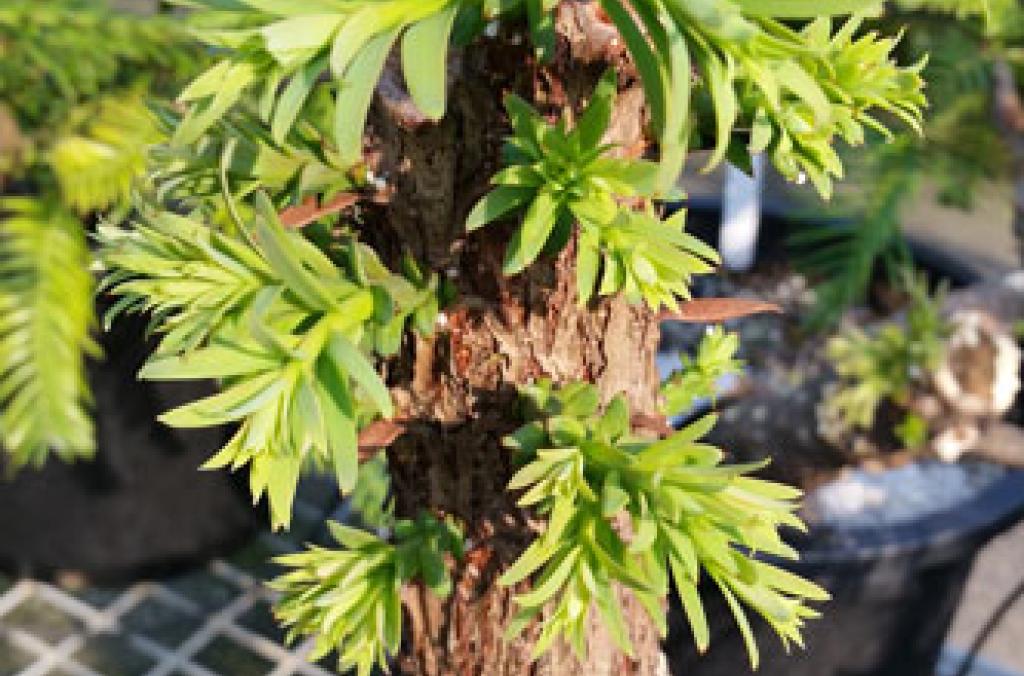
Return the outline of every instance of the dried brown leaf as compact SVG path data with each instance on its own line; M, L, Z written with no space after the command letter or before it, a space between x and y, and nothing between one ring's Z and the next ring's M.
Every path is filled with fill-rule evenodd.
M635 430L652 432L660 436L666 436L670 434L674 431L665 416L652 416L641 414L634 414L631 418L631 425Z
M317 199L313 196L307 197L301 204L286 208L279 215L281 222L285 227L294 228L300 228L325 216L334 214L357 203L361 197L355 193L341 193L322 206L318 205Z
M673 320L692 323L719 323L730 320L763 313L771 313L780 314L784 311L776 304L764 301L738 298L699 298L682 303L677 311L662 310L658 318L662 320Z

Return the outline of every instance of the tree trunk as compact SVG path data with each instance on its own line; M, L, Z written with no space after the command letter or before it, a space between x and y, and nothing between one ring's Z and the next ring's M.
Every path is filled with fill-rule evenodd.
M387 364L387 377L400 414L409 421L408 430L388 451L398 514L411 516L423 509L454 516L465 524L468 555L453 565L455 592L445 601L414 585L405 591L406 633L397 667L409 674L584 674L588 676L667 673L656 629L630 594L618 591L636 651L635 661L621 655L595 619L591 627L587 663L580 663L566 645L557 645L538 662L530 659L539 624L519 638L505 640L503 632L514 612L513 592L496 585L496 580L543 527L504 490L513 469L500 439L520 425L516 387L543 376L560 383L583 379L596 383L606 400L623 391L638 414L656 415L658 380L654 357L659 335L657 320L649 310L613 298L577 307L572 241L560 255L543 257L523 274L507 279L500 269L512 224L494 225L466 238L464 218L499 166L501 140L509 131L500 106L503 92L522 92L544 112L578 111L609 58L618 58L607 30L589 3L564 3L558 18L559 48L553 64L538 66L528 47L502 35L474 46L453 60L448 114L436 125L418 119L393 71L384 76L371 117L369 153L371 168L394 188L391 201L365 213L364 238L394 262L404 249L456 284L460 297L444 314L432 339L409 337L400 355ZM622 90L609 138L634 153L644 150L642 92L628 72L619 80Z
M402 395L415 423L411 431L391 448L389 455L399 513L412 514L423 508L454 515L467 525L470 554L455 570L456 593L444 602L423 589L410 589L405 599L411 627L400 665L404 672L418 674L657 674L662 666L657 632L636 602L620 593L639 658L634 664L615 652L613 642L594 624L587 664L579 664L566 646L558 646L538 664L530 665L530 650L538 625L522 639L505 642L502 632L515 610L510 591L495 586L495 580L542 529L526 511L518 509L504 487L512 473L509 452L501 447L500 439L520 425L515 386L542 375L564 383L584 377L598 383L606 397L624 391L638 410L653 413L657 376L652 362L659 332L651 314L614 300L583 310L576 309L570 251L500 288L501 301L470 296L449 314L448 328L433 341L419 341L410 349L411 385ZM492 282L500 279L500 245L484 242L468 245L465 257L493 273Z

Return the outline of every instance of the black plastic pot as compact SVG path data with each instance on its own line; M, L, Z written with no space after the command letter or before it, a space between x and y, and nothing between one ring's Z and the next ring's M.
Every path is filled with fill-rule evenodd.
M223 472L200 472L197 468L226 441L227 429L173 430L157 422L155 417L169 408L214 392L212 383L140 383L135 377L149 349L143 337L144 323L141 319L121 319L101 340L106 359L90 367L90 379L94 394L98 451L95 460L66 464L52 458L41 470L23 469L9 481L0 480L0 565L15 572L46 576L61 571L81 572L93 579L123 579L197 562L237 546L250 537L259 519L238 479Z
M800 562L787 562L783 565L822 584L834 597L821 607L822 619L809 621L804 632L807 648L787 655L767 624L750 614L761 653L760 675L770 676L932 676L947 633L977 553L990 539L1024 517L1024 472L1013 471L980 490L968 500L952 508L886 528L812 528L808 534L789 538L801 553ZM670 610L670 635L665 647L673 673L691 676L735 676L751 673L742 639L728 608L716 589L703 589L712 638L708 654L698 655L677 599L672 599ZM915 251L921 265L958 286L976 281L968 266L948 266L949 255ZM782 240L787 224L779 219L768 219L760 235L759 254L775 258L785 255ZM713 242L717 213L698 210L690 212L695 229Z

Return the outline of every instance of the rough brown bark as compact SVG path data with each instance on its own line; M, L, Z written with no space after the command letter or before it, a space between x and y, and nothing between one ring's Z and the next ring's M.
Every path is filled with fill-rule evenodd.
M515 386L544 375L563 383L583 377L598 383L606 398L624 391L638 410L653 413L657 379L652 360L658 337L657 322L646 312L614 300L583 310L575 308L570 251L553 262L545 262L519 280L502 280L497 299L474 295L449 314L448 327L433 341L418 341L409 351L409 385L395 390L413 420L409 432L391 447L390 459L399 511L410 515L423 508L454 515L467 524L472 551L456 572L458 593L446 602L414 589L406 598L413 633L401 666L406 672L421 674L598 674L657 673L660 648L653 627L631 599L624 599L641 660L632 665L611 650L612 642L594 627L588 663L578 665L566 648L556 648L549 657L530 667L530 639L505 642L501 632L514 611L509 591L495 587L495 577L509 565L543 526L532 522L528 514L518 509L503 487L512 473L508 452L501 448L499 439L519 425ZM493 282L499 280L500 246L484 242L467 244L466 259L478 260Z
M524 274L508 279L500 271L510 224L492 226L468 238L463 231L464 218L499 166L501 139L508 131L501 109L501 94L515 90L535 101L546 112L577 111L609 59L622 58L609 40L596 50L586 31L607 31L589 3L565 3L559 17L560 47L554 65L539 67L527 46L501 36L467 50L453 61L448 115L438 124L426 124L411 113L393 77L386 77L371 117L370 166L394 188L389 204L367 209L364 237L393 261L403 249L455 283L461 295L432 339L409 338L400 356L387 365L389 384L408 431L388 449L398 513L410 516L422 509L459 518L466 526L469 554L453 567L457 591L444 601L415 586L405 590L407 629L398 668L409 674L587 674L666 674L656 629L632 597L619 591L636 650L636 660L621 656L595 620L586 663L579 663L568 647L559 645L535 664L529 657L539 625L518 639L504 640L503 631L515 610L511 591L496 586L496 579L544 526L514 504L504 487L513 471L500 439L519 425L516 387L544 375L559 383L583 379L596 383L606 400L623 391L638 414L656 415L658 375L653 361L659 335L657 319L650 311L612 298L577 308L572 243L557 257L543 257ZM611 134L631 154L644 150L642 94L627 71L620 83L622 91Z

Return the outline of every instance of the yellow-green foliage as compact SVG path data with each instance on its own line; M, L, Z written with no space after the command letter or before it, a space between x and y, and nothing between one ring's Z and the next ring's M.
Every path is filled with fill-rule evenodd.
M101 99L96 104L75 108L67 133L60 135L50 150L47 160L55 175L64 204L80 213L88 213L127 203L134 183L145 172L148 146L161 139L155 120L138 95L116 95Z
M0 363L0 433L16 467L26 463L41 464L49 447L65 460L92 454L94 444L87 406L89 394L85 376L85 358L99 353L89 334L94 327L91 276L84 224L80 220L101 209L126 209L132 187L146 166L147 146L160 137L144 99L192 71L198 55L180 22L115 13L96 0L7 0L0 5L0 110L4 125L0 145L0 185L12 178L33 191L35 198L7 199L0 205L0 258L4 267Z
M464 545L461 530L451 521L440 521L422 512L416 520L401 520L394 524L393 544L371 534L332 522L327 525L341 550L311 547L302 552L278 557L275 562L291 570L275 579L270 586L283 594L275 609L275 615L289 630L289 640L306 635L316 636L315 646L309 658L318 660L336 649L340 671L356 670L357 676L371 676L374 666L387 670L389 657L397 653L402 636L401 588L410 580L419 579L439 597L449 596L452 585L445 558L447 554L461 559Z
M597 387L579 382L557 390L546 380L524 389L530 421L505 441L521 468L509 482L509 490L520 491L519 506L531 507L548 516L547 528L500 579L503 585L514 585L536 573L533 589L514 598L520 609L507 632L514 637L549 605L553 612L545 617L533 654L540 655L559 637L569 641L581 658L586 654L590 610L596 607L613 639L625 653L632 654L632 647L615 593L617 586L631 590L665 636L667 632L662 602L669 589L670 577L682 601L699 650L706 650L711 639L697 585L705 574L724 594L745 639L752 667L757 668L758 652L743 606L760 613L786 645L802 645L801 629L806 619L818 616L805 602L827 600L828 594L812 583L757 558L757 553L793 559L797 553L779 537L779 527L804 528L794 514L798 490L746 476L764 465L725 465L722 451L700 440L717 422L711 414L660 440L636 435L631 428L629 407L620 395L601 412ZM629 521L626 538L617 520Z
M664 222L653 214L653 208L644 213L622 205L622 200L655 195L659 166L652 161L616 159L607 155L614 148L602 144L616 99L616 73L610 70L599 83L588 107L570 132L565 121L550 126L528 103L512 95L504 102L514 131L505 144L506 167L491 179L496 187L479 201L466 220L469 232L511 213L524 211L523 221L509 243L503 268L506 274L516 274L534 262L542 250L553 251L564 247L575 224L579 229L577 248L577 294L579 305L586 305L596 293L605 296L621 293L632 302L646 302L652 309L677 307L677 298L688 298L692 276L712 271L718 256L716 250L683 231L685 212L681 211Z
M894 143L870 143L864 152L851 156L851 181L859 186L831 210L842 211L852 214L848 223L823 227L815 223L795 237L808 272L821 280L816 289L819 301L811 323L818 329L834 324L849 307L863 300L878 262L890 268L910 260L900 228L905 207L912 200L922 198L920 186L933 185L942 204L966 209L974 206L974 198L982 181L1008 180L1014 172L1013 144L1007 142L1006 129L1000 124L995 91L995 70L1004 67L1016 75L1016 83L1024 81L1020 47L1024 38L1024 8L1018 0L898 0L873 24L880 30L907 29L897 51L908 61L929 57L922 74L928 82L929 108L923 122L924 134L900 134Z
M467 56L483 41L527 36L540 60L553 54L555 0L183 0L201 11L202 36L220 59L178 95L182 115L167 114L170 141L158 149L139 218L126 229L104 228L101 237L110 290L125 297L121 309L155 310L162 346L142 375L155 378L219 378L224 391L165 414L165 422L186 427L239 421L238 433L209 465L250 468L254 495L269 493L274 526L287 525L297 475L309 464L332 465L346 492L355 480L356 436L374 416L390 416L393 407L374 360L397 352L410 325L427 334L449 292L411 259L398 277L355 237L359 223L331 217L300 230L283 230L275 213L312 196L322 205L342 191L377 184L362 165L364 121L387 58L395 47L411 100L427 120L445 116L450 46L465 46ZM503 273L515 275L577 237L579 299L585 304L596 292L659 308L689 297L691 276L709 269L715 254L682 231L683 215L660 220L651 199L670 195L690 147L712 148L711 167L727 157L741 165L763 151L788 178L808 177L824 196L843 169L833 147L836 137L855 144L889 117L918 129L924 100L918 66L899 66L892 55L898 40L863 31L861 12L878 9L878 0L631 0L598 0L624 42L642 81L657 160L613 160L603 140L619 73L602 79L585 114L573 123L544 120L528 102L507 96L507 118L513 131L495 187L468 216L468 231L500 218L516 219ZM804 602L826 598L819 588L751 554L795 555L777 533L781 525L802 526L794 511L797 491L746 476L760 466L726 466L719 451L698 441L714 421L708 418L664 440L634 437L624 400L616 398L599 414L595 387L578 382L556 392L543 384L528 390L537 410L512 441L523 467L510 484L526 507L549 517L548 528L502 578L507 585L533 578L533 590L517 597L523 613L508 630L512 635L549 603L555 612L543 629L537 653L565 636L580 652L593 605L625 652L630 650L611 591L614 583L628 586L664 628L662 601L673 577L700 647L710 639L695 585L704 574L721 588L757 661L744 605L763 616L787 644L800 643L802 622L815 614ZM337 532L343 551L315 549L288 559L279 614L299 634L316 635L319 652L339 647L344 665L366 672L398 647L398 585L415 577L443 595L438 555L403 574L399 552L408 539L396 525L394 543ZM619 536L611 520L632 520L633 537ZM504 25L496 39L484 28L496 19Z
M88 408L89 398L83 354L98 356L98 348L90 336L94 324L92 305L92 276L88 269L88 252L83 231L76 217L58 204L30 198L5 198L0 203L0 312L0 435L15 467L27 464L41 465L50 449L64 460L90 456L94 451L93 428Z
M344 493L351 491L357 478L357 433L376 416L390 417L394 411L389 393L371 361L374 355L394 354L409 320L423 331L432 330L438 302L432 286L422 286L388 271L367 246L354 242L338 243L335 249L349 264L339 265L297 231L284 229L265 195L241 233L226 233L196 220L161 212L128 231L115 227L100 228L102 263L116 272L106 280L109 291L124 298L115 311L149 311L159 318L155 328L162 336L159 347L139 375L152 380L220 379L223 392L179 407L160 417L168 425L190 428L239 422L237 431L206 468L250 466L250 483L254 500L267 492L274 528L290 524L292 501L301 470L311 464L332 468Z
M178 77L186 76L193 68L197 53L188 46L188 38L182 22L163 18L145 18L111 11L102 0L5 0L0 7L0 98L15 114L24 133L39 131L51 132L64 120L70 108L141 79L156 85L172 86Z
M763 3L719 1L637 0L632 13L618 0L601 0L601 5L623 37L637 64L662 152L658 186L663 191L670 189L692 141L691 99L697 91L709 100L713 151L709 168L730 155L735 161L749 153L766 152L788 179L806 174L824 195L831 195L831 179L843 174L832 145L835 135L855 144L863 142L865 126L888 134L877 114L887 112L918 128L924 100L918 66L900 69L891 58L897 42L871 33L856 35L862 20L854 17L836 29L827 16L878 8L874 0ZM330 73L347 95L338 97L332 117L333 140L343 164L354 164L361 158L362 126L389 48L400 42L403 67L413 100L427 118L439 118L445 113L445 52L455 27L459 41L469 41L482 31L485 21L527 10L532 35L541 53L549 53L555 1L549 0L394 0L290 4L243 2L231 12L217 0L188 0L187 5L209 9L207 24L234 28L203 33L209 44L229 49L229 55L193 82L178 98L191 107L175 134L176 143L192 144L248 93L260 92L260 111L275 140L282 143L320 87L329 86L321 76ZM777 19L817 18L799 32ZM693 68L701 74L698 88L692 85ZM745 143L737 129L752 130Z
M929 294L926 278L912 278L908 272L906 288L911 298L911 304L907 311L905 325L887 324L870 334L855 326L848 327L839 335L832 338L827 346L827 355L840 379L839 387L823 402L826 414L849 429L869 429L873 424L878 406L887 399L897 404L905 404L912 384L923 381L937 366L943 355L948 326L941 314L941 294L933 299Z
M686 413L698 399L715 399L717 382L726 375L741 373L745 362L735 359L739 346L739 334L726 332L721 326L717 326L704 335L694 356L680 354L681 368L673 372L662 385L661 394L664 399L663 411L669 416Z

